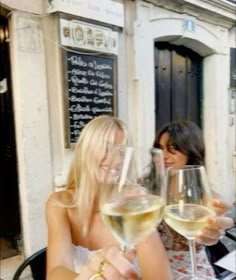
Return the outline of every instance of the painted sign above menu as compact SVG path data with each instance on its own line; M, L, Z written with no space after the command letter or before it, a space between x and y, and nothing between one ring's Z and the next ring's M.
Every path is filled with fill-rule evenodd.
M57 12L61 12L78 16L91 19L102 22L121 27L125 26L124 25L124 4L116 1L108 0L101 0L97 1L91 0L46 0L46 12L49 13Z
M104 27L83 22L76 20L70 20L61 18L59 19L60 27L60 43L64 46L89 50L101 52L109 54L118 54L118 33L109 28Z

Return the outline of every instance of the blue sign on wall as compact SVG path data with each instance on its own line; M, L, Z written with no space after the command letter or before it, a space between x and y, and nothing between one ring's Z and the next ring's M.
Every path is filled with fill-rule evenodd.
M183 22L183 27L184 31L193 32L195 32L195 22L193 20L189 19L184 19Z

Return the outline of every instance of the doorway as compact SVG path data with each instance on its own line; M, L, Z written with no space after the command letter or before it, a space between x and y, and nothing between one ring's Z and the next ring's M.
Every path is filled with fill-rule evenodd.
M17 162L16 153L15 133L14 122L14 115L12 95L11 80L9 45L8 28L8 19L0 14L0 59L1 63L0 72L0 131L1 135L0 140L0 209L1 216L0 237L0 259L7 258L12 256L18 254L20 235L21 235L20 222L20 209L18 187Z
M155 53L155 121L156 131L158 131L163 124L176 120L189 120L194 122L201 127L202 95L202 57L191 50L183 46L177 46L162 42L157 42L155 45L154 55Z

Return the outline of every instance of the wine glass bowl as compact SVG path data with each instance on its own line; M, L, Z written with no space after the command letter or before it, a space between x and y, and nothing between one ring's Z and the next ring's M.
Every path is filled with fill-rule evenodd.
M176 231L188 239L191 259L192 267L192 275L178 278L184 280L202 280L203 278L198 277L197 274L195 252L195 245L194 240L196 236L200 234L202 229L207 225L207 217L215 215L210 203L211 197L211 192L208 183L207 177L204 166L198 165L189 165L182 168L174 168L172 167L167 170L167 197L164 218L165 222Z
M101 214L106 225L111 231L120 244L122 248L127 247L132 247L140 240L155 230L162 218L165 201L165 180L163 160L161 150L155 148L155 156L153 151L121 145L115 145L109 155L107 172L100 189L100 199L99 201Z

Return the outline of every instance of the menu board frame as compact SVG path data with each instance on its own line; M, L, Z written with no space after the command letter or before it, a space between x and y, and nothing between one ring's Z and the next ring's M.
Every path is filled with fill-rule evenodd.
M63 69L64 77L63 82L64 86L64 107L65 129L65 148L72 148L76 145L75 136L72 135L75 124L79 133L80 133L84 125L93 118L99 115L106 114L117 116L117 56L115 55L102 53L86 52L69 48L62 51ZM67 60L72 54L78 58L83 58L75 60L76 69L82 71L73 71L73 79L71 72L71 62ZM80 96L80 88L84 88L84 84L80 85L80 80L86 84L86 91L89 95L86 97L86 93ZM92 74L100 75L96 78L98 83L94 88L94 81L93 76L87 76ZM99 71L94 70L94 73L90 72L93 70L93 60ZM83 99L86 99L89 103L83 108ZM73 89L73 97L72 95L71 80L75 81ZM104 103L104 108L100 107L103 105L99 105L97 109L97 104L102 104L99 102L106 102L107 104ZM101 93L96 96L91 93L96 91ZM81 100L82 102L75 101L75 105L71 105L74 100ZM106 67L105 62L109 62L110 67ZM81 108L82 112L76 112L77 108ZM104 65L101 63L96 64L96 61L100 62L104 60ZM79 92L77 98L74 97ZM75 112L70 111L75 108ZM73 122L74 117L77 119ZM91 99L95 100L96 104ZM82 111L85 110L84 115ZM99 112L96 111L100 108ZM91 66L88 66L89 62ZM90 112L88 108L92 110ZM83 77L83 72L85 76Z

